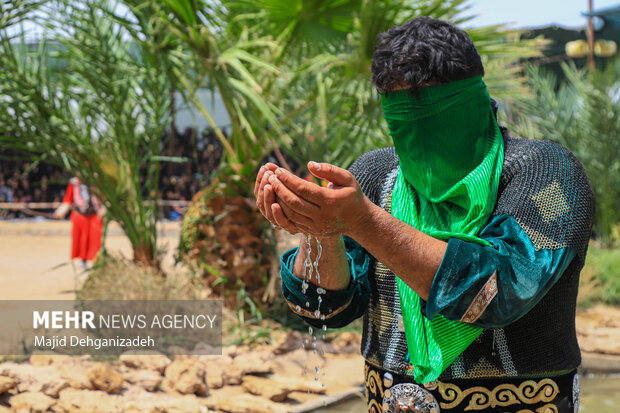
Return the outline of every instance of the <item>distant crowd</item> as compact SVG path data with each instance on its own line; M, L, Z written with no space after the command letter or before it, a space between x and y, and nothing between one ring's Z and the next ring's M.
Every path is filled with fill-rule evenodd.
M208 184L211 174L218 167L222 154L222 147L214 133L210 129L199 133L194 129L187 128L183 131L176 131L172 139L168 136L162 139L161 155L182 158L187 161L181 162L167 162L162 165L160 177L160 198L164 200L191 200L193 195ZM0 202L14 203L21 202L53 203L62 201L69 180L72 174L58 167L41 162L32 162L14 151L0 147ZM34 216L49 217L53 209L22 209L0 208L0 219L28 218ZM184 210L182 207L165 206L161 210L162 218L177 220L181 218Z

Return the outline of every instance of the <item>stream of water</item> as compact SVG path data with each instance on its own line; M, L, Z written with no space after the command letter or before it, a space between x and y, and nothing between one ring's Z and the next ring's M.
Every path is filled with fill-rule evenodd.
M306 294L307 290L311 284L313 271L316 278L316 285L320 285L320 275L318 267L322 252L322 247L319 239L316 239L317 252L314 263L311 258L312 248L312 238L309 234L305 236L306 257L304 263L302 289L302 293ZM325 323L322 327L322 331L315 333L312 327L308 327L308 332L312 339L312 347L314 354L318 354L319 352L317 348L317 338L324 338L324 333L327 329ZM317 286L318 303L317 308L314 312L314 316L318 319L325 320L325 315L321 313L321 306L326 289ZM321 371L319 366L315 365L314 369L315 375L314 379L318 382L320 378ZM306 307L309 307L309 301L306 302ZM322 356L324 354L324 350L320 350ZM304 343L304 349L307 343Z

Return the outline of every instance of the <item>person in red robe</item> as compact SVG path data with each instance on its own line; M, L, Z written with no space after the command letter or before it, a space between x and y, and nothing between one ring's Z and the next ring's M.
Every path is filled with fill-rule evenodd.
M89 192L88 186L82 183L77 177L72 177L69 182L61 205L53 214L54 218L59 219L64 218L69 210L72 210L70 217L72 224L72 246L71 259L80 258L84 264L88 261L93 261L97 255L101 247L102 232L103 224L101 217L103 214L104 208L99 200Z

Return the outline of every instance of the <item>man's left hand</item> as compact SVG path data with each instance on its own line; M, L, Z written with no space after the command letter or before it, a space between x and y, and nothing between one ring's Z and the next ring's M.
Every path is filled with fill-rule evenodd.
M303 180L282 168L278 168L268 181L275 192L278 202L271 205L273 216L279 226L291 232L296 232L300 230L305 233L319 237L349 235L363 222L364 216L368 209L367 200L354 176L348 171L327 163L309 162L308 167L310 172L316 177L331 182L327 189L316 184Z

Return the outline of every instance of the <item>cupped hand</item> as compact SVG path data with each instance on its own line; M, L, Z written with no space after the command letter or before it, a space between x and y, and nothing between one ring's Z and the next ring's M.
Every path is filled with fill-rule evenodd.
M267 163L260 168L255 182L254 193L256 200L256 204L262 214L272 225L276 229L284 228L293 235L303 231L294 225L289 223L285 228L278 224L273 215L272 210L272 205L277 202L276 196L272 186L269 182L270 178L278 168L278 166L272 163Z
M271 204L275 202L275 195L271 186L269 183L269 178L278 167L278 166L272 163L268 163L260 167L256 180L254 190L254 195L256 199L256 204L263 216L267 219L275 226L276 223L271 212Z
M331 182L327 189L314 183L303 180L282 168L278 168L268 177L268 181L274 191L277 202L271 204L271 213L276 223L288 231L302 232L319 237L328 237L351 234L357 226L361 224L368 209L368 202L354 176L348 171L327 163L309 162L308 167L309 171L316 177Z

